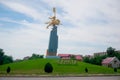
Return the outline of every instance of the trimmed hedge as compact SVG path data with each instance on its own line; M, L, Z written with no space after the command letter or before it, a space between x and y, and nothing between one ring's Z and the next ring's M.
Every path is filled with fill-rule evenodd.
M48 73L52 73L53 69L52 65L50 63L46 63L45 68L44 66L44 71Z

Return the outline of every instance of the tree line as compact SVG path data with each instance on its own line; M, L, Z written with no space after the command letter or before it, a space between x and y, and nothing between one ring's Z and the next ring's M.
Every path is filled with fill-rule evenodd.
M34 59L43 58L44 56L45 55L41 55L33 53L31 57L28 59Z

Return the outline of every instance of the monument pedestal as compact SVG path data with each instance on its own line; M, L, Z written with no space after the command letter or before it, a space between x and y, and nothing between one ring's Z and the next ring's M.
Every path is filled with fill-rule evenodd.
M51 59L60 59L60 57L58 56L46 56L46 58Z

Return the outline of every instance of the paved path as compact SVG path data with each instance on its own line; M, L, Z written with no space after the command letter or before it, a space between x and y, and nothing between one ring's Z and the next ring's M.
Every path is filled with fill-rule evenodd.
M105 76L103 77L0 77L0 80L120 80L120 76Z

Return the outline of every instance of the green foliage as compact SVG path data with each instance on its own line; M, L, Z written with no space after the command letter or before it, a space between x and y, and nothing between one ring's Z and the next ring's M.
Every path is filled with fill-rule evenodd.
M114 57L115 53L115 48L109 47L108 47L106 51L108 55L108 57Z
M115 52L114 56L116 56L120 61L120 52L116 51Z
M89 63L97 65L101 65L102 60L106 58L107 56L108 55L105 55L101 56L96 56L92 58L85 57L83 61Z
M3 60L4 58L3 64L12 63L13 61L13 60L12 56L10 56L4 55Z
M120 52L119 51L115 51L115 48L110 47L108 48L107 49L107 56L110 57L117 57L120 61Z
M88 57L84 57L83 60L85 62L90 63L90 58Z
M13 61L13 60L12 56L4 55L4 53L3 49L0 49L0 65L10 63L14 62Z
M0 56L3 56L4 54L3 49L0 48Z
M76 59L74 55L72 55L71 54L70 59L75 60Z
M114 68L114 72L117 72L117 68Z
M12 69L8 66L6 70L7 73L10 73L11 70Z
M3 59L4 54L3 49L0 49L0 65L2 65L4 60Z
M47 63L44 68L44 71L48 73L52 73L53 69L52 65L49 63Z
M34 59L43 58L43 55L41 55L33 53L31 57L30 58L30 59Z

